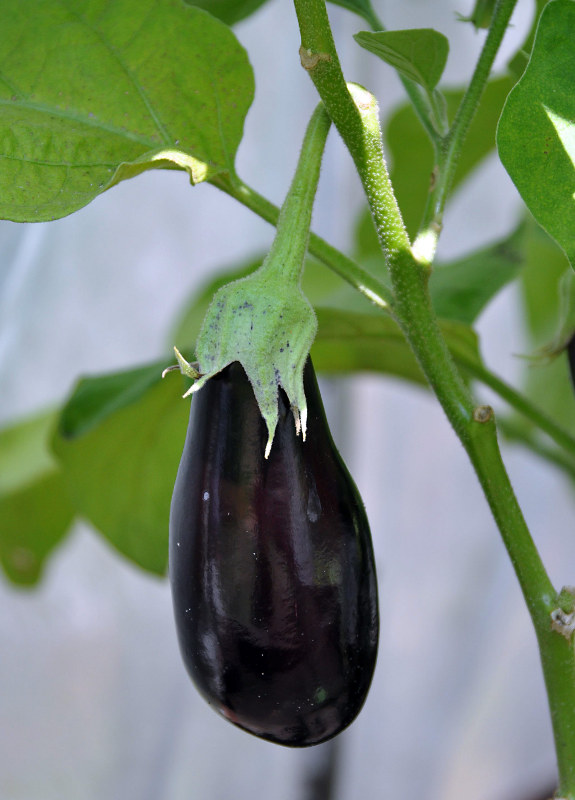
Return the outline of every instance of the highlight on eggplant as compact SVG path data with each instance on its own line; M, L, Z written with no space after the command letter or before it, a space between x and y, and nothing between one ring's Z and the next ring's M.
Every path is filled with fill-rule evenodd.
M360 495L331 438L312 364L308 358L303 376L309 411L307 440L297 436L287 396L280 390L278 427L269 459L263 458L268 432L243 367L236 361L210 379L192 401L190 422L174 490L170 516L170 576L176 626L183 661L197 689L214 709L240 728L269 741L293 747L313 746L338 734L356 718L367 696L376 662L378 631L377 581L369 525Z

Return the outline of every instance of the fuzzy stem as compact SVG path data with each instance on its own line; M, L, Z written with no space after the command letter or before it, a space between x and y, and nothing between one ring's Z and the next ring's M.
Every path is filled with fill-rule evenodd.
M271 274L281 273L284 280L299 283L307 250L313 205L319 179L322 158L326 140L332 122L321 102L315 110L307 127L295 174L281 209L277 225L276 235L261 269Z

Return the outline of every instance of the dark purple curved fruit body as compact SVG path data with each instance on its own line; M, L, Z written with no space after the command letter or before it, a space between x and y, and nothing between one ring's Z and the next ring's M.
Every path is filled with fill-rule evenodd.
M369 688L375 664L378 638L377 585L370 533L361 498L331 439L311 362L307 362L303 381L309 410L306 442L296 435L293 417L285 394L280 391L280 419L268 461L263 458L268 434L248 379L239 363L234 363L209 380L193 399L190 423L173 495L170 519L170 574L177 632L185 666L203 697L228 720L258 737L289 746L308 746L327 740L349 725L360 711Z

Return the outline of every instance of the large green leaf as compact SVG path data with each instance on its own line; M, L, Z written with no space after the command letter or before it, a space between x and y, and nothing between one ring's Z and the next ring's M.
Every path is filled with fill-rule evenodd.
M138 382L138 396L133 392L128 403L121 404L114 409L112 404L107 405L108 416L98 413L99 425L88 425L89 432L74 439L67 439L58 433L53 440L53 450L60 464L64 480L73 504L78 514L93 524L117 550L145 569L161 575L165 572L167 561L168 527L170 499L184 440L189 412L189 401L182 400L182 380L175 378L161 380L159 374L156 383ZM99 397L95 378L91 383L92 392ZM89 409L88 394L84 388L83 401ZM106 375L102 380L109 386L110 380Z
M40 476L52 470L56 464L47 446L50 434L57 417L56 412L45 412L22 420L0 430L0 496L10 492L32 482Z
M148 388L156 383L166 363L157 362L130 370L93 377L81 378L63 409L59 421L59 432L65 439L71 439L87 433L112 414L138 400Z
M569 267L568 261L560 248L539 226L532 222L526 230L526 263L522 270L520 282L523 316L529 341L530 353L537 355L545 351L548 345L556 339L561 319L561 282ZM523 380L525 394L559 424L575 434L575 400L569 374L566 354L553 359L540 358L526 359Z
M541 15L529 63L524 74L507 99L498 128L497 141L500 157L526 204L536 219L561 246L575 269L575 95L572 88L575 83L575 48L573 42L575 27L575 3L571 0L554 0L546 6Z
M40 578L46 559L67 534L74 516L74 512L65 492L62 479L55 462L48 449L48 440L57 415L53 411L17 423L0 431L0 561L8 577L17 584L32 585Z
M371 4L370 0L331 0L332 3L347 9L359 15L374 29L380 28L381 26Z
M410 348L397 324L388 316L382 313L368 314L320 306L316 311L319 325L318 333L311 352L315 367L319 371L334 373L369 371L384 373L427 386L427 382ZM456 321L442 320L440 324L444 337L455 359L461 358L467 363L480 363L477 336L469 326Z
M62 478L58 471L50 471L30 484L5 496L0 496L0 561L8 577L15 583L26 585L33 585L40 579L46 560L68 532L74 517L74 511L68 499Z
M531 53L536 31L540 16L544 8L550 0L535 0L535 6L531 28L527 33L525 39L517 51L511 58L508 64L510 71L518 78L522 75L527 65Z
M456 320L472 324L495 295L506 285L514 279L525 262L525 225L521 226L505 239L480 250L453 261L435 266L430 281L430 291L434 307L439 317Z
M190 5L204 9L228 25L233 25L249 16L259 9L267 0L184 0Z
M407 78L419 84L429 92L433 91L440 79L448 57L449 45L447 38L442 34L432 29L409 29L396 31L362 32L354 35L354 39L365 49L378 56L396 69Z
M62 217L89 203L95 196L116 183L151 168L176 168L186 170L194 184L225 171L233 171L235 153L242 135L244 119L253 97L253 74L246 55L229 28L204 11L186 5L180 0L116 0L112 4L96 0L1 0L0 17L0 217L18 221L41 221Z
M396 195L408 230L412 236L416 233L422 217L429 189L433 163L433 150L427 135L421 126L410 104L400 107L389 120L385 133L392 165L391 176ZM514 83L511 77L503 77L492 81L487 85L478 110L470 127L454 178L453 190L461 185L474 169L495 147L495 133L498 120L505 100ZM452 119L463 96L463 91L448 91L444 93L447 104L449 118Z

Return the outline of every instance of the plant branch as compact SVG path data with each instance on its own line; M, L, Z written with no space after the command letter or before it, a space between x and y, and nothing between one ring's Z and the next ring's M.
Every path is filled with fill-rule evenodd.
M567 431L515 389L485 367L469 359L464 355L457 354L454 359L470 376L478 380L491 389L517 411L533 423L561 447L575 457L575 438Z
M433 261L443 222L443 216L447 199L452 186L455 172L464 141L476 112L482 95L488 80L494 60L506 31L517 0L498 0L487 35L470 83L462 99L448 134L443 138L436 153L437 163L434 173L434 185L429 195L419 232L415 244L424 251L426 260Z
M323 0L294 0L302 40L301 59L353 159L363 184L393 284L396 317L430 384L470 458L499 529L521 587L538 639L554 730L560 778L560 793L575 799L575 662L572 643L551 628L551 614L559 601L527 526L500 455L493 411L489 406L475 406L442 337L431 303L428 288L430 254L435 252L424 239L424 246L412 251L395 199L383 157L377 107L365 90L350 95L342 75ZM458 117L454 144L450 144L452 170L467 128L470 122L516 0L499 0L491 30L488 35L489 47L484 47L471 89ZM436 240L438 232L430 231ZM444 179L446 192L449 181Z

